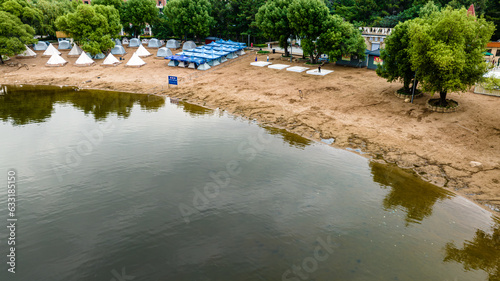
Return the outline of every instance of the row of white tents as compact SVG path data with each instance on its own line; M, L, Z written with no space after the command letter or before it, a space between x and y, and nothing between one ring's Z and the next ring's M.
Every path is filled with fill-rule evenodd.
M65 66L68 62L57 53L52 55L48 61L47 60L46 66L51 67L58 67ZM86 66L91 66L97 63L86 53L83 51L76 61L74 65L83 67ZM140 57L138 53L135 51L131 58L124 66L131 67L140 67L146 64ZM116 66L122 63L110 52L101 65L102 66Z

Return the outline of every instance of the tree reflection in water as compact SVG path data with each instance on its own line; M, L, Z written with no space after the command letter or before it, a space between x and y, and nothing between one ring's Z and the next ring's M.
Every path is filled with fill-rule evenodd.
M13 125L21 125L45 122L51 115L54 109L54 104L70 104L88 114L93 115L96 120L104 120L112 113L125 118L129 117L134 104L138 103L142 110L156 110L164 106L166 100L162 97L150 95L94 90L80 90L70 87L38 86L29 86L2 86L0 97L0 119L6 122L10 120Z
M453 193L426 182L416 177L411 173L399 168L394 165L389 165L372 162L370 164L374 181L380 184L383 189L392 188L383 201L383 207L387 210L394 209L400 207L406 211L405 221L407 226L411 223L418 223L426 217L432 216L433 207L436 202L451 198Z
M486 232L480 229L477 229L475 235L471 241L468 240L463 243L463 249L458 249L454 243L447 243L444 249L445 249L446 255L444 259L445 262L449 262L453 261L461 263L464 266L465 270L483 270L488 273L488 281L500 281L500 219L497 218L490 232Z

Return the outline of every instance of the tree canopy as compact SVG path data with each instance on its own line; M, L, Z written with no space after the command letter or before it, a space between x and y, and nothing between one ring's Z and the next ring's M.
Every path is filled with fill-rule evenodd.
M494 31L494 27L492 23L486 21L483 17L479 18L475 16L468 15L466 9L455 10L450 7L437 11L428 17L415 19L410 25L410 46L409 50L412 67L417 72L416 76L421 82L423 90L431 93L440 92L440 106L447 106L446 97L448 91L464 91L482 79L483 74L487 71L488 67L482 56L486 45Z
M119 12L112 6L106 6L98 5L94 6L86 5L80 5L74 13L69 13L56 19L56 26L62 31L69 33L77 43L81 46L83 50L95 55L114 46L112 39L117 36L121 28L119 21Z
M304 53L310 55L311 63L316 63L319 57L323 54L328 54L331 60L335 60L336 57L349 54L364 58L366 46L365 42L360 32L351 24L345 21L339 15L331 15L328 8L322 0L293 0L289 7L287 16L293 30L301 39L301 45Z
M29 25L36 30L38 30L41 28L42 20L42 12L31 4L25 0L0 0L0 9L9 13L19 18L22 23Z
M121 21L124 27L124 29L132 31L134 36L138 36L143 29L145 28L146 24L154 25L157 20L159 15L159 11L154 0L127 0L122 6L120 13L121 17Z
M121 8L124 2L123 0L94 0L90 3L93 5L94 5L113 6L115 9L119 11Z
M38 41L34 39L35 30L27 24L23 24L20 19L16 16L7 12L0 10L0 18L2 19L0 22L0 61L3 65L3 60L1 55L14 56L12 55L18 54L26 50L25 45L26 44L36 43L34 42Z
M410 48L410 39L409 28L412 21L407 21L398 24L392 31L390 35L385 40L385 49L381 49L381 58L384 63L378 67L376 71L379 76L387 79L387 81L391 82L399 80L399 81L403 82L403 91L408 94L410 91L410 84L414 77L415 73L412 69L412 65L410 59L409 46Z
M285 56L288 56L288 40L293 33L293 30L287 16L289 7L293 0L271 0L266 2L263 6L261 6L256 16L256 22L257 26L261 29L265 36L273 38L278 38L280 47L285 49Z
M37 28L38 34L43 35L48 35L54 37L56 36L57 27L55 26L55 22L58 17L75 11L78 5L83 5L81 1L58 0L33 0L33 6L40 10L42 15L41 21L41 25L39 29Z
M207 0L172 0L166 3L165 12L169 20L171 28L176 35L180 37L183 36L187 37L187 35L191 34L198 38L208 35L211 26L214 20L211 15L211 3Z

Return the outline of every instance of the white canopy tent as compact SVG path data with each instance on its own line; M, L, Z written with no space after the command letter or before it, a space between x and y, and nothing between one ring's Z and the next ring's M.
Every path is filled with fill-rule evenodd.
M80 56L75 63L76 66L90 66L95 64L95 62L84 52L82 52Z
M55 53L54 53L47 62L46 65L46 66L53 67L63 66L67 64L68 62L62 58L59 54Z
M51 44L49 44L49 45L45 51L42 55L42 57L50 57L54 54L56 54L60 55L62 53L60 52Z
M150 52L146 50L142 44L141 44L135 53L140 57L147 57L153 55Z
M83 52L83 50L75 43L71 50L70 51L67 56L70 57L79 57Z
M106 58L102 64L100 65L103 66L116 66L118 65L122 63L112 55L114 54L110 53Z
M25 44L26 50L22 53L15 56L18 58L34 58L38 55L36 53L27 46Z
M138 55L137 53L134 53L131 58L126 64L125 66L128 67L140 67L146 64Z

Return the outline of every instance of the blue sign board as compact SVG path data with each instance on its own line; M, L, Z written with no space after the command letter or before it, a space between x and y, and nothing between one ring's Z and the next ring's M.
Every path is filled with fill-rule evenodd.
M168 76L168 84L174 85L178 85L177 81L177 77L175 76Z

